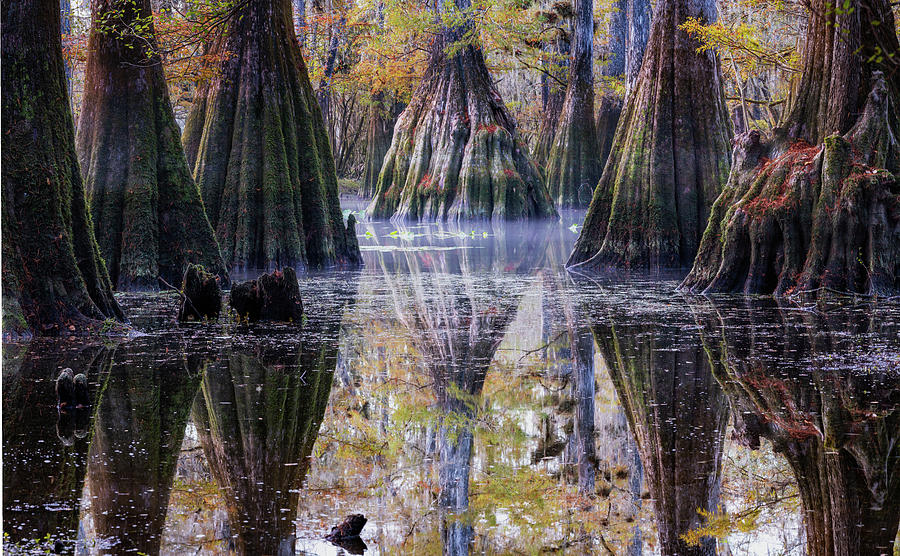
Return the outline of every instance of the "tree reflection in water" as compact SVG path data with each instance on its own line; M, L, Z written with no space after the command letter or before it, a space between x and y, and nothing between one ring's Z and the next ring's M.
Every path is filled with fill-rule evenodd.
M439 417L436 451L440 492L437 502L441 517L441 538L443 554L469 555L474 538L474 529L469 514L469 486L474 445L474 433L480 407L482 390L489 367L509 325L515 317L522 295L521 289L511 287L499 276L499 271L516 275L531 275L539 265L545 253L548 228L538 226L526 234L506 234L503 229L494 230L499 236L489 249L469 249L462 247L429 253L410 251L381 256L380 262L394 301L395 316L419 354L426 373L431 379Z
M329 397L336 361L343 303L350 298L339 295L325 316L309 315L300 330L292 326L257 327L251 333L234 337L219 361L210 367L203 379L200 393L194 403L193 416L211 473L224 498L235 551L240 554L293 554L295 550L295 524L302 484L310 463L309 459Z
M54 381L64 367L87 376L92 403L95 408L111 363L111 350L102 344L72 344L65 341L40 339L19 346L3 345L3 513L4 550L10 550L11 545L39 552L57 547L69 551L75 548L79 527L80 501L86 473L93 418L92 408L68 415L58 413Z
M137 552L149 555L159 554L164 524L177 461L192 401L198 388L209 353L201 343L167 337L144 336L122 344L115 351L113 364L97 409L88 467L88 502L93 527L101 546L107 546L106 552L120 554Z
M758 299L739 302L694 300L693 307L716 377L727 393L735 415L736 439L749 447L758 448L762 437L772 442L773 448L787 459L799 484L809 555L891 554L900 519L900 373L900 324L895 309L875 304L811 309L778 305L772 300Z
M597 345L604 358L641 456L646 484L653 502L662 554L716 554L716 539L707 537L702 539L699 545L689 545L681 536L702 525L699 510L715 512L719 506L722 455L728 408L724 394L714 379L698 333L690 329L688 315L677 311L660 311L637 300L616 306L597 295L591 303L592 328Z

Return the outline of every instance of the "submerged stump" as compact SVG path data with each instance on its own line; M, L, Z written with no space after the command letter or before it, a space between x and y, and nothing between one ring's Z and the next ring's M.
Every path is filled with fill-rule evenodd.
M206 271L202 266L194 265L189 265L184 274L182 282L182 299L178 314L178 321L187 321L208 319L217 321L222 307L222 291L218 280L216 276Z
M257 279L237 284L231 289L230 304L235 310L240 318L250 322L265 321L300 322L303 314L303 309L298 280L295 271L289 267L279 271L275 271L269 274L264 274Z

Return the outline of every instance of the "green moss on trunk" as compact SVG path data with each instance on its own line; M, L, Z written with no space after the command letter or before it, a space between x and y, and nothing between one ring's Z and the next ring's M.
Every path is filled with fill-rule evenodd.
M465 28L446 28L435 38L428 68L409 105L398 119L393 138L378 179L375 196L366 212L373 218L398 218L406 220L453 220L491 219L506 220L554 216L556 212L537 171L517 133L515 123L503 104L489 74L480 47L470 44L454 44L465 34Z
M188 263L198 264L227 280L227 272L197 188L187 166L156 45L152 24L143 37L131 36L130 29L151 16L150 0L100 0L92 3L92 23L85 74L85 96L76 141L96 235L113 283L120 290L154 290L159 288L159 276L171 284L178 283Z
M95 240L75 152L73 123L69 108L59 29L59 5L51 0L9 0L2 4L2 47L3 65L2 92L2 159L3 329L5 334L55 335L73 328L96 327L105 318L125 319L114 298L107 272Z
M215 78L200 86L185 127L183 142L227 265L236 270L256 269L269 270L282 266L358 265L361 261L358 251L350 251L341 213L334 162L324 124L292 26L291 7L289 0L252 0L238 7L239 13L211 44L211 52L226 55Z
M584 226L568 264L592 268L608 265L630 267L682 267L690 265L696 253L711 207L727 178L730 162L728 119L717 59L713 52L697 53L698 42L678 27L691 16L710 22L716 18L714 3L665 0L657 5L641 70L618 124L612 149L591 203Z

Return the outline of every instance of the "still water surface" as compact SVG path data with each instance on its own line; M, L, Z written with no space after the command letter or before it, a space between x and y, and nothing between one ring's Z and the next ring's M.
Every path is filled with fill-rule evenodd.
M174 324L177 298L171 294L118 296L138 332L126 340L41 340L3 346L3 548L12 553L53 551L82 554L354 554L528 554L544 552L619 554L805 553L808 547L801 500L807 505L807 526L815 531L847 530L859 545L891 547L900 513L900 420L900 304L838 301L814 307L739 297L699 298L676 293L679 275L579 276L562 269L584 213L570 213L559 223L451 228L434 225L359 224L365 267L361 272L330 272L301 277L306 315L302 325ZM66 366L89 377L91 408L59 415L53 381ZM321 537L352 512L369 518L360 541L335 546Z

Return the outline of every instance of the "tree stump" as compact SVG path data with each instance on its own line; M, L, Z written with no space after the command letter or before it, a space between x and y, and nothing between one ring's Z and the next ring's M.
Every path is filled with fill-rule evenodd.
M358 538L367 521L363 514L351 514L345 518L343 522L333 528L325 538L330 541L335 542Z
M217 320L222 309L222 293L217 276L206 271L203 266L190 264L185 271L182 283L182 299L178 315L178 320L183 322L204 319Z
M240 318L250 322L265 321L299 322L302 317L303 310L297 277L293 268L288 267L280 271L275 271L269 274L264 274L256 280L252 280L237 284L231 289L230 304L235 310Z

